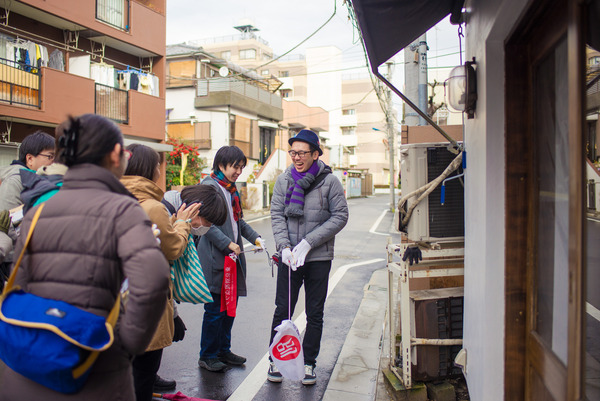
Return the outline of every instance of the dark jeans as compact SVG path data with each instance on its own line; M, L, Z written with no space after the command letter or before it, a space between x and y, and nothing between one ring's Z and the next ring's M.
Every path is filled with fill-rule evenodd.
M134 385L136 397L136 401L150 401L153 399L152 395L155 378L160 366L163 350L164 349L158 349L160 350L149 351L134 358L132 364L132 368L134 381Z
M220 307L221 303L220 294L211 293L214 302L203 304L205 309L202 326L200 358L204 360L217 358L218 354L224 354L230 351L231 345L231 332L234 321L234 317L228 317L226 311L221 312Z
M329 274L331 269L331 261L315 261L306 263L295 271L291 271L291 296L288 297L288 273L289 269L287 265L280 263L278 270L276 296L276 307L273 319L271 335L269 344L271 344L276 333L274 329L284 320L288 319L288 299L291 298L290 317L294 312L300 288L304 283L305 291L305 310L307 317L307 324L303 342L304 363L314 366L319 352L323 325L324 305L327 294Z

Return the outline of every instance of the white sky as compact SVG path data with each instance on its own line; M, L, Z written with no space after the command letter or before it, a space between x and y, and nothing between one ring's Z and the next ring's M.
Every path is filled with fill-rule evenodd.
M313 33L335 13L330 22L306 42L290 54L303 54L306 48L333 45L342 50L343 60L347 67L359 67L355 70L348 70L347 73L367 73L365 56L357 33L348 17L347 6L340 0L223 0L209 1L187 0L168 0L167 5L167 44L181 43L190 40L201 39L240 34L233 27L237 25L244 19L250 19L258 30L257 35L268 42L276 55L281 55L297 45ZM430 70L430 78L434 73L434 67L455 66L459 64L458 27L451 25L447 18L427 33L427 40L429 48L428 59ZM396 68L393 73L395 85L402 91L404 73L403 68ZM396 59L398 63L405 61L401 53ZM400 99L395 99L394 103L400 103ZM451 56L440 57L447 54Z

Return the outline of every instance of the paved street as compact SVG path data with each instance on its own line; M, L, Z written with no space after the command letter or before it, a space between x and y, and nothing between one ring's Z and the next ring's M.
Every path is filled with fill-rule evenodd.
M352 323L363 294L363 289L374 271L385 267L385 248L393 215L388 211L389 195L379 195L374 197L349 200L350 216L348 224L336 239L336 255L330 277L330 291L325 310L325 323L321 351L317 363L317 385L307 388L298 383L285 380L281 385L267 382L263 359L268 351L269 333L274 306L275 282L264 253L247 255L248 269L248 297L240 298L236 320L233 331L232 351L248 358L247 364L240 368L233 368L224 373L212 373L197 367L203 306L185 304L179 305L179 311L188 328L184 341L165 349L163 360L159 373L162 377L177 379L177 390L189 396L220 400L224 400L233 395L232 399L247 400L316 400L321 399L345 338ZM273 252L274 248L269 215L246 219L266 240L268 250ZM292 320L296 319L304 310L303 292ZM399 236L395 236L394 241L399 241Z

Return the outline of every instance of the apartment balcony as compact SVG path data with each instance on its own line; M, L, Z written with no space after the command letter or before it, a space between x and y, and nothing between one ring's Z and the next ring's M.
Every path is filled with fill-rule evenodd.
M17 68L9 64L0 64L0 116L10 116L10 121L46 126L55 126L64 121L67 115L78 115L88 113L97 113L112 119L118 123L123 134L135 137L144 137L160 141L164 140L164 99L133 90L125 91L97 84L94 80L54 69L43 67L36 73Z
M127 124L129 121L129 100L128 91L96 83L95 86L95 113L111 119L118 123Z
M40 94L41 86L41 74L39 70L31 66L1 58L0 59L0 102L9 104L36 108L40 108L41 104L41 98Z
M357 135L341 135L340 134L339 139L341 145L347 147L356 147L358 144L358 140Z
M236 79L222 78L222 79L198 80L197 85L195 103L195 108L200 108L222 106L230 106L280 122L283 118L282 102L281 97L258 87Z
M357 122L357 117L354 113L354 115L341 115L339 120L339 124L340 126L349 127L355 127L358 125Z
M101 0L91 1L69 0L54 1L50 2L45 0L23 0L8 2L4 5L9 13L9 25L28 32L32 29L27 25L20 25L18 19L13 18L13 13L64 31L72 34L71 38L81 37L105 44L107 46L138 57L147 57L164 55L164 43L166 43L166 21L165 12L166 0Z

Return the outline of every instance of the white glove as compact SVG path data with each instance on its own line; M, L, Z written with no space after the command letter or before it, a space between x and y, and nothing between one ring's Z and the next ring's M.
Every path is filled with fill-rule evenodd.
M307 255L311 248L310 244L304 239L300 242L300 243L296 245L292 251L292 255L296 262L296 266L298 267L303 266Z
M290 248L284 248L282 251L282 262L292 268L293 271L297 270L296 269L296 264L292 254L292 252Z
M266 244L264 240L260 237L257 237L256 241L255 242L255 246L258 247L253 250L256 252L261 252L266 249Z

